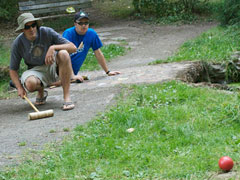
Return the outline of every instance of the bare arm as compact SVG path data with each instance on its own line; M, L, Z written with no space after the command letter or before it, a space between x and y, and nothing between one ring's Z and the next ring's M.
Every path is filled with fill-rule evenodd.
M55 53L55 51L63 50L67 50L69 54L70 53L76 52L77 49L76 46L72 43L71 42L66 44L54 45L50 46L47 52L45 59L46 64L51 64L55 61L54 57Z
M26 94L27 96L27 94L20 81L19 78L18 72L14 70L9 70L9 72L10 76L18 91L18 97L19 95L22 99Z
M105 58L101 50L99 49L98 49L94 51L94 53L97 59L99 64L100 64L102 68L106 73L109 72L109 73L107 74L110 76L119 74L122 72L116 71L111 71L110 73L108 67L107 66Z
M72 53L76 52L77 48L71 41L70 43L57 45L53 45L53 47L55 51L60 50L67 50L69 54Z
M101 50L99 49L98 49L94 51L95 57L97 58L98 62L101 66L104 71L107 72L108 70L106 63L105 57L104 56Z

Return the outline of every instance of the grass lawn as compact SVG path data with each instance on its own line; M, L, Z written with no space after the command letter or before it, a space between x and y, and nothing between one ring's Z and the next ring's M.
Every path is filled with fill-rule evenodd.
M109 45L103 46L101 49L107 62L109 62L114 58L118 56L121 56L125 54L126 52L126 48L123 46L121 45L111 44ZM89 70L89 71L94 70L100 69L100 65L97 63L97 59L96 59L93 51L91 50L90 50L85 61L85 62L81 68L80 71Z
M83 126L78 126L66 140L60 145L53 144L39 154L40 159L38 161L29 159L17 168L12 167L0 173L0 177L7 179L42 179L46 180L59 179L166 179L206 179L215 174L221 172L218 166L218 161L221 156L229 155L234 160L236 164L239 160L240 131L239 120L240 107L239 102L240 96L236 92L231 93L205 88L195 88L180 82L173 81L160 84L135 86L127 87L120 96L117 104L108 111L100 115L92 122ZM134 128L134 132L128 132L128 128ZM237 164L233 169L237 171Z
M170 62L188 61L197 60L201 60L209 62L222 63L229 59L233 52L238 51L240 50L240 28L234 27L220 27L218 26L202 34L198 37L195 39L185 42L179 49L177 53L172 56L162 60L158 60L150 64L156 64Z

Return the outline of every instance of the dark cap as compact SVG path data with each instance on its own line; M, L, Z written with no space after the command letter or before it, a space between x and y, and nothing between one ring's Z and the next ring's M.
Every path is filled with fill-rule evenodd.
M85 18L89 19L88 14L82 11L76 13L74 18L74 22L80 21L81 19Z

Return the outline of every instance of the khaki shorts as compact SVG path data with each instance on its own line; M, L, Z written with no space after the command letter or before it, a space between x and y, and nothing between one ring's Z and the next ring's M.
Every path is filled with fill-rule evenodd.
M21 77L21 82L25 88L25 82L28 77L33 76L37 77L42 82L44 87L46 87L50 85L50 84L59 80L59 78L57 74L56 67L57 69L56 63L56 62L51 65L49 65L37 66L24 72Z

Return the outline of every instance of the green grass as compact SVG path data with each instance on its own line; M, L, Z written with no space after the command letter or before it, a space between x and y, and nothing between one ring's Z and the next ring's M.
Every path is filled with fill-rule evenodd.
M98 116L98 118L84 126L78 126L69 138L63 142L61 146L56 144L48 149L46 149L39 154L40 160L28 160L18 167L12 167L0 173L0 177L7 179L42 179L46 180L59 179L161 179L206 179L215 174L220 173L218 165L218 161L221 156L229 155L235 162L234 172L238 168L237 163L239 156L240 131L239 120L240 107L239 102L240 96L236 93L231 94L206 88L194 88L188 85L178 82L173 81L162 84L133 86L125 90L119 98L118 103L107 112ZM136 129L131 134L126 130L130 128Z
M18 146L26 146L26 142L19 142Z
M8 66L10 61L10 48L6 48L5 46L1 46L0 44L0 61L1 67L4 66Z
M156 64L168 62L190 61L201 60L211 62L215 62L220 63L224 62L229 59L229 58L232 54L235 51L239 51L240 49L240 30L239 28L231 27L223 28L225 27L216 27L202 34L198 37L195 39L185 42L174 55L164 60L158 60L150 64Z
M8 74L8 69L10 58L10 49L0 45L0 79L1 77L0 82L0 97L5 97L5 93L8 89L8 83L10 79L9 75Z
M124 46L120 45L111 44L109 45L103 46L101 49L102 53L103 53L105 58L107 62L108 62L112 61L110 60L118 56L121 56L125 54L126 50ZM87 56L85 61L80 70L80 71L89 70L96 70L100 69L100 65L96 62L98 62L96 58L95 57L94 52L91 50L90 50Z

